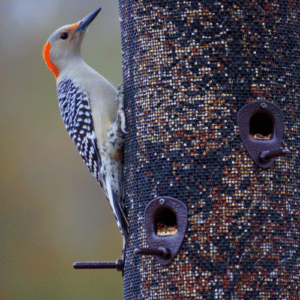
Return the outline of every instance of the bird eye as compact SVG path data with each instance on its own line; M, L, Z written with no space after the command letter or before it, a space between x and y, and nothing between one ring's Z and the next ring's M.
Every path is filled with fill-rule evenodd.
M68 38L68 33L67 32L63 32L60 37L60 38L64 40Z

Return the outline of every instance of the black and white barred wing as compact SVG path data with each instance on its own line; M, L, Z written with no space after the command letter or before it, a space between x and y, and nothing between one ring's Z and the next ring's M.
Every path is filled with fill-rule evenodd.
M101 163L96 140L90 104L87 94L70 80L66 80L59 83L57 87L58 98L60 110L65 126L69 134L86 164L89 170L97 181L102 185L99 176L99 172L101 167Z

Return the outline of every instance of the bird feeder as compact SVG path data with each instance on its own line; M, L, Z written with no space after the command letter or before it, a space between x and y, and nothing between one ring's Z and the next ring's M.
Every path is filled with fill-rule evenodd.
M300 78L299 25L300 3L296 1L265 0L261 1L229 1L119 0L122 42L124 94L127 134L125 140L125 207L130 226L128 246L124 251L124 299L300 299L300 245L299 172Z

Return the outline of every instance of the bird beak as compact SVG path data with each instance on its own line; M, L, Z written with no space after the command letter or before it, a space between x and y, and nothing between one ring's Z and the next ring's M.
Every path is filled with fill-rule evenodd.
M76 30L76 32L82 32L86 30L86 29L89 25L96 17L101 10L101 7L99 8L85 17L85 18L80 21L78 26Z

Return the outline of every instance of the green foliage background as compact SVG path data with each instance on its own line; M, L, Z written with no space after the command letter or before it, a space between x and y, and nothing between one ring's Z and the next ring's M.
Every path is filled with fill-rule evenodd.
M121 48L118 1L77 1L18 0L1 3L0 18L0 70L1 74L0 123L0 175L1 216L0 223L0 299L123 299L123 283L121 273L114 270L74 270L72 266L73 262L83 260L115 260L121 257L122 239L108 203L100 187L89 173L65 129L59 111L54 77L43 61L42 50L44 44L50 34L60 26L76 22L101 5L102 10L90 27L85 37L82 51L85 61L107 78L117 87L122 81Z

